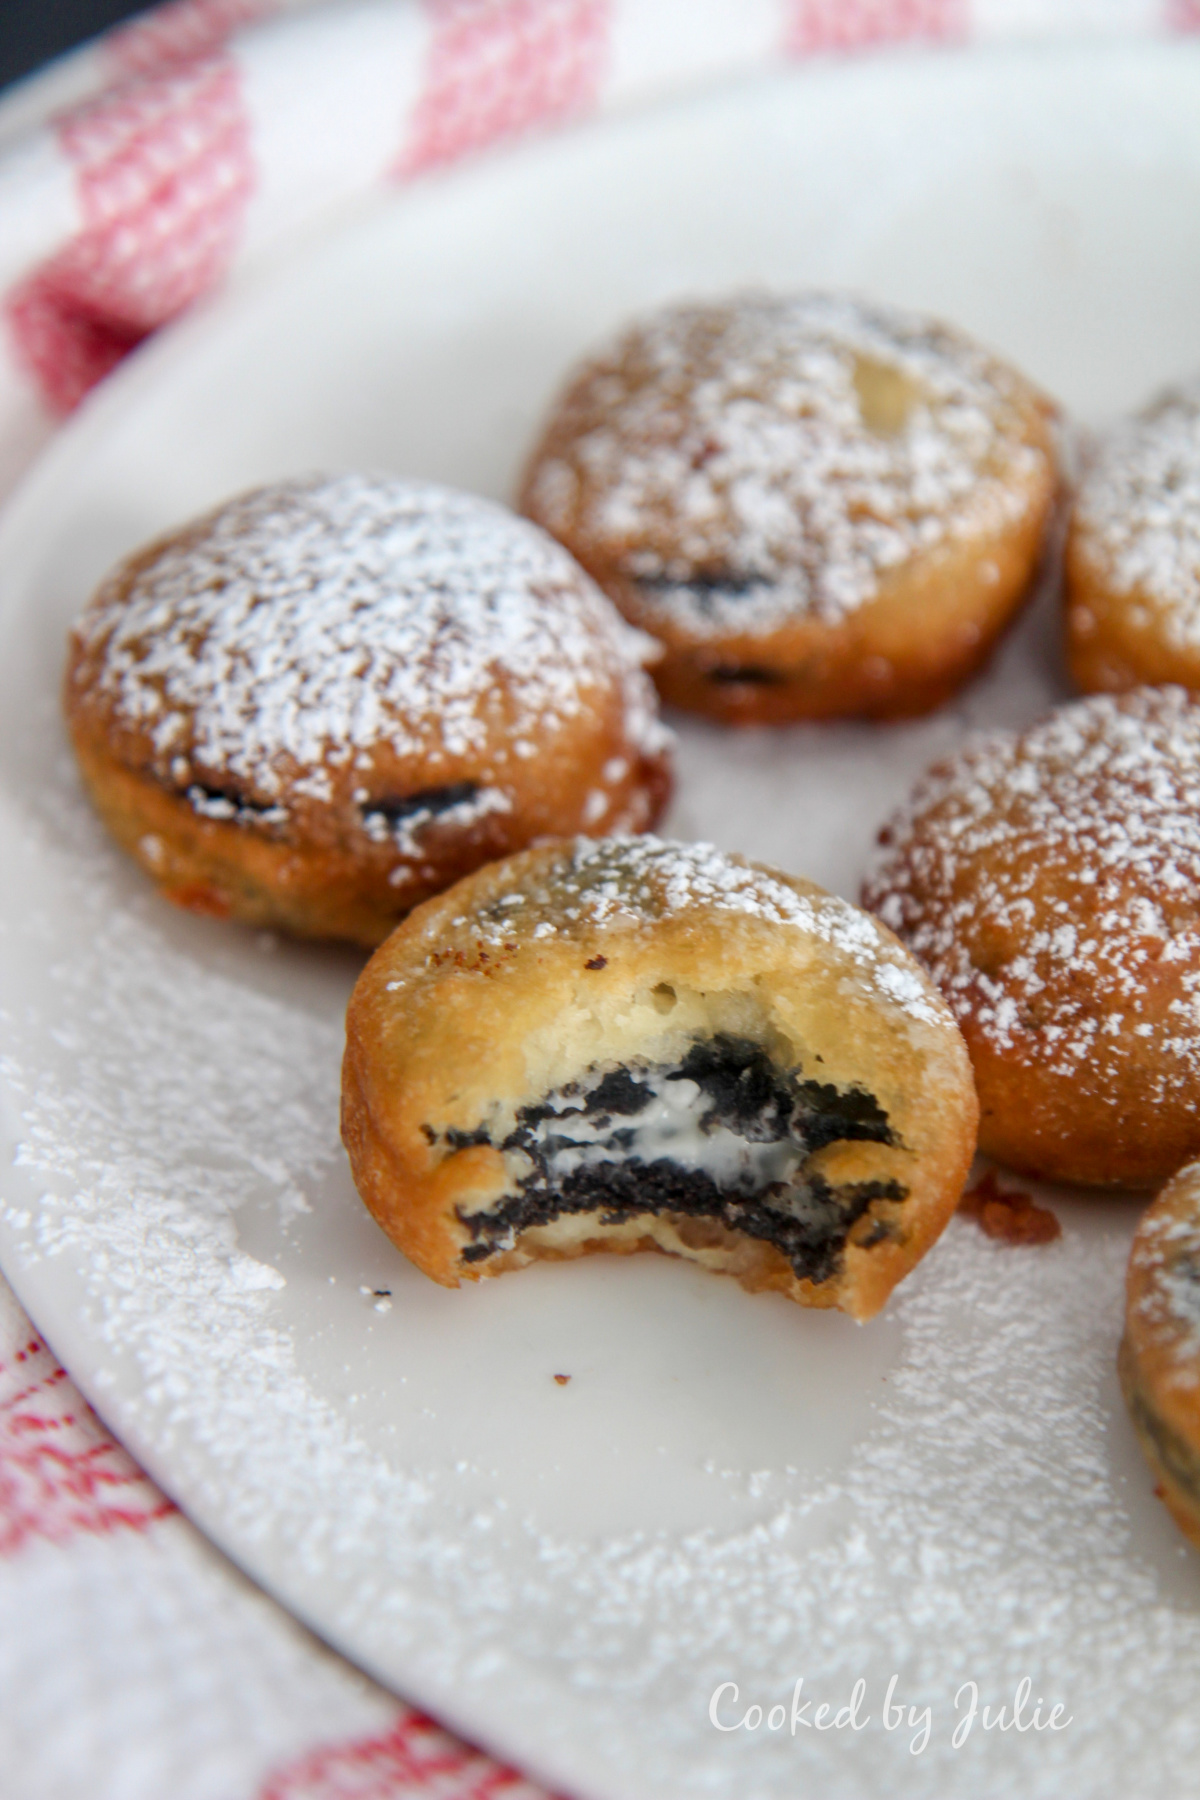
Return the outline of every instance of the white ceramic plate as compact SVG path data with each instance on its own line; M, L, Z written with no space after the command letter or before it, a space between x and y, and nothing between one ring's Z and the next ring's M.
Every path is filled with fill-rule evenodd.
M109 845L81 799L57 716L65 626L115 555L246 482L315 466L380 465L505 496L547 397L571 357L628 312L663 297L755 284L841 284L943 313L1010 355L1089 421L1200 365L1200 53L1179 45L889 59L786 75L541 143L395 197L149 348L64 431L0 530L0 929L5 1133L16 1159L4 1182L3 1265L34 1316L108 1421L200 1525L265 1586L365 1667L499 1752L580 1796L1115 1795L1196 1791L1200 1571L1151 1494L1112 1376L1132 1203L1057 1196L1065 1237L1049 1249L1003 1249L960 1221L871 1326L801 1310L663 1259L591 1259L448 1294L408 1269L356 1202L336 1134L341 1017L357 959L283 944L171 912ZM919 726L731 734L685 725L673 829L772 859L853 895L876 826L925 764L978 722L1025 721L1060 693L1053 610L1043 605L960 703ZM1064 1730L955 1730L975 1683L993 1718L1024 1676ZM721 1723L790 1702L797 1677L814 1706L795 1727L718 1730L708 1716L719 1683ZM861 1677L860 1731L835 1720Z

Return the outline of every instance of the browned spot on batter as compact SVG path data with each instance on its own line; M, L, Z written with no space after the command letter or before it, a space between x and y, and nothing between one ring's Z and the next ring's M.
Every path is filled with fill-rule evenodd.
M227 897L218 890L206 884L196 883L163 890L166 898L179 907L197 913L223 919L230 916L231 906Z
M512 940L493 946L496 956L490 956L477 940L473 953L460 947L430 952L425 959L426 969L434 970L450 965L464 973L491 975L496 973L506 957L511 957L517 950L517 943Z
M987 1172L976 1186L964 1193L959 1203L959 1211L975 1219L987 1236L1004 1242L1021 1245L1047 1243L1061 1237L1061 1225L1053 1211L1035 1204L1028 1193L1017 1191L1005 1192L1000 1189L996 1171Z
M584 968L590 971L596 971L602 969L607 966L607 958L602 955L598 955L585 962Z
M904 431L911 413L921 397L919 385L898 368L864 355L855 357L853 382L858 397L861 417L867 429L881 436L895 436Z

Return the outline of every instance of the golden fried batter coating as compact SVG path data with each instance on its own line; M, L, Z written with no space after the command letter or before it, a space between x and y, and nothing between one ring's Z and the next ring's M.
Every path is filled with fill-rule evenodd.
M65 703L79 764L109 830L176 903L303 935L377 944L410 908L484 862L551 833L640 830L656 821L670 791L668 741L643 664L654 645L630 630L583 572L544 534L489 501L395 478L351 475L292 481L246 494L128 559L102 584L73 634Z
M921 713L940 703L980 667L1031 586L1057 490L1052 408L1023 378L955 332L926 318L836 295L746 296L722 303L671 306L637 323L572 374L527 468L519 505L565 544L633 622L661 639L667 653L654 672L665 699L734 723Z
M1114 430L1101 442L1083 479L1071 517L1066 550L1067 651L1071 673L1083 691L1123 691L1141 684L1178 684L1200 692L1200 384L1200 380L1162 396L1145 412Z
M1063 707L1025 733L1002 733L972 744L924 777L906 811L885 831L881 857L862 896L926 966L954 1011L968 1044L981 1103L980 1148L1011 1167L1065 1181L1152 1188L1200 1150L1200 704L1177 687L1095 697Z
M343 1080L343 1131L357 1187L385 1231L424 1272L445 1285L492 1275L538 1258L657 1248L807 1303L870 1317L938 1235L955 1207L974 1151L977 1108L964 1046L945 1005L912 959L874 919L806 882L713 850L643 837L551 843L483 869L416 911L372 957L350 1000Z

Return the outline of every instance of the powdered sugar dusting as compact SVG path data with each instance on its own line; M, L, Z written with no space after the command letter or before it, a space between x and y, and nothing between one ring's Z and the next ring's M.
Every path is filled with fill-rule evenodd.
M1075 1078L1121 1051L1122 1038L1153 1043L1158 1099L1192 1092L1200 1067L1200 706L1180 689L1144 689L1122 697L1096 696L1063 708L1024 734L1003 733L977 741L929 774L889 830L889 843L865 887L865 899L926 964L956 1013L1002 1052L1035 1032L1041 1064L1051 1074Z
M249 493L228 503L143 567L124 596L118 574L101 589L81 622L80 637L119 723L149 735L155 773L172 787L231 775L259 805L284 804L289 791L329 799L332 770L368 771L380 745L397 755L469 756L490 743L489 715L498 681L507 685L512 755L584 711L599 684L620 683L635 743L654 752L665 742L642 665L651 645L629 629L568 555L541 532L495 504L439 487L382 476L346 475L303 479Z
M1117 428L1103 442L1082 483L1076 505L1075 528L1088 557L1097 564L1107 585L1122 595L1136 594L1156 607L1167 641L1181 648L1200 648L1200 378L1166 395L1143 414Z
M776 872L730 857L708 843L680 844L647 835L576 840L561 862L539 877L540 885L528 893L520 885L523 875L514 873L512 890L491 898L481 914L455 920L455 926L498 947L510 937L515 917L533 939L546 939L564 932L580 937L623 921L639 925L702 908L800 930L832 947L859 967L881 998L927 1024L944 1023L945 1014L922 974L867 914L835 895L800 893Z
M635 582L648 608L698 633L769 632L791 615L838 621L877 593L880 574L939 544L1002 527L1026 516L1046 468L1047 452L1031 443L1017 408L1029 402L1017 379L972 344L925 318L832 295L785 298L747 296L728 307L691 305L666 309L636 325L584 372L565 402L566 437L536 471L527 496L531 513L570 542L593 546Z
M286 946L267 959L194 921L169 918L122 870L51 755L35 824L3 841L26 875L21 905L6 912L4 1075L21 1123L24 1190L3 1225L7 1263L29 1283L50 1266L79 1286L73 1317L89 1319L92 1371L124 1371L106 1394L114 1424L153 1448L176 1493L260 1576L396 1684L504 1738L504 1729L600 1792L784 1800L801 1779L836 1798L897 1791L916 1766L922 1794L959 1795L969 1753L973 1792L1057 1800L1063 1792L1105 1794L1112 1766L1147 1757L1162 1791L1186 1792L1200 1746L1193 1696L1200 1662L1199 1590L1182 1563L1163 1581L1146 1555L1154 1524L1132 1536L1127 1498L1158 1514L1131 1442L1132 1488L1122 1488L1120 1404L1109 1394L1131 1215L1118 1201L1098 1211L1059 1202L1065 1237L1034 1256L954 1225L869 1327L742 1293L682 1264L530 1271L481 1295L442 1293L409 1270L362 1216L342 1170L335 1129L342 1012L353 969L315 1006L311 954ZM786 1704L800 1674L808 1696L842 1705L861 1674L874 1724L862 1734L744 1734L723 1754L706 1716L713 1688L735 1678L746 1704ZM956 1754L949 1743L955 1690L968 1673L996 1705L1030 1672L1076 1719L1059 1738L992 1734ZM575 1527L562 1491L606 1495L610 1472L632 1464L648 1498L673 1482L686 1494L677 1517ZM558 1487L535 1508L480 1445L482 1363L492 1354L500 1431ZM577 1317L599 1350L565 1390L511 1362L513 1335L571 1344ZM877 1718L893 1673L905 1700L934 1706L937 1730L919 1761ZM812 1470L793 1454L834 1408L854 1416L842 1451ZM589 1409L606 1384L619 1410L531 1428L538 1391ZM612 1367L617 1340L639 1319L646 1355L672 1376L651 1392L640 1360ZM883 1333L882 1381L864 1381L855 1346ZM36 961L48 971L36 1006L26 1007L13 972ZM376 1414L365 1422L364 1344L373 1332ZM381 1318L357 1284L394 1291L393 1312ZM287 1285L256 1287L237 1277L276 1268ZM692 1413L703 1420L703 1454L681 1429ZM511 1317L502 1355L488 1348Z

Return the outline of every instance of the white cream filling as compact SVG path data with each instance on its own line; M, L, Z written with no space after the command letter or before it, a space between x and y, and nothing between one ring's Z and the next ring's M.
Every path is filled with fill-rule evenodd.
M706 1172L721 1190L754 1195L774 1184L792 1182L809 1152L803 1142L791 1138L776 1142L752 1142L711 1117L715 1101L695 1081L657 1071L631 1070L633 1077L650 1090L651 1098L636 1114L584 1114L587 1095L551 1095L545 1103L555 1109L553 1116L540 1120L530 1133L544 1158L546 1171L553 1181L563 1181L581 1168L636 1160L647 1163L665 1159L683 1168ZM533 1173L534 1161L522 1150L505 1153L511 1173L519 1180ZM804 1194L771 1197L778 1210L799 1212Z

